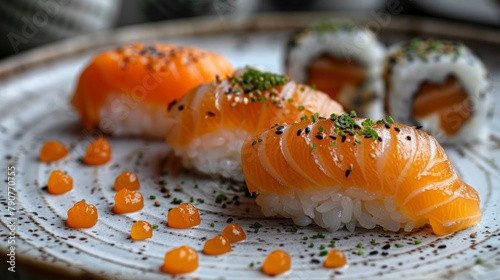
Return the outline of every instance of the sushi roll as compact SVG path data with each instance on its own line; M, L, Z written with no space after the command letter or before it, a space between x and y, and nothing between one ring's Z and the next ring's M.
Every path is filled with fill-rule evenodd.
M176 100L169 105L167 114L168 124L166 142L182 160L183 165L188 168L192 168L204 174L220 175L242 181L241 159L240 154L242 142L249 136L274 126L279 131L283 123L292 123L307 115L317 112L324 115L328 112L343 112L343 108L325 94L293 81L283 75L260 71L251 67L247 67L231 77L205 84L191 91L180 100Z
M387 114L400 122L421 126L442 143L460 143L485 140L488 134L487 125L488 114L492 112L493 107L491 87L488 81L486 68L480 60L464 44L447 41L431 39L416 39L394 46L388 51L385 63L384 78L386 86L385 105Z
M351 22L326 20L314 23L308 28L295 34L288 43L286 54L286 73L293 79L299 82L314 86L318 89L328 94L335 100L342 104L347 111L356 110L360 116L375 118L380 118L384 115L382 99L384 90L381 75L385 49L374 34L367 29L359 27Z
M369 229L379 226L391 231L403 230L408 231L429 224L436 235L446 235L475 225L481 221L480 199L476 190L461 180L449 160L444 150L436 140L425 132L406 125L394 123L391 117L377 122L368 119L362 119L346 114L339 115L333 114L330 119L309 119L283 126L278 135L276 127L246 139L242 147L242 166L246 183L251 193L258 193L256 201L266 216L280 216L293 219L296 224L303 226L313 223L332 231L344 228L353 231L357 226Z
M76 90L71 100L72 104L79 114L84 127L88 130L99 128L104 132L120 136L143 136L151 138L164 138L166 130L165 113L167 105L173 100L181 97L191 89L201 84L214 80L217 75L224 77L234 74L234 69L226 58L216 53L187 46L156 43L151 44L135 43L104 52L95 56L80 76Z

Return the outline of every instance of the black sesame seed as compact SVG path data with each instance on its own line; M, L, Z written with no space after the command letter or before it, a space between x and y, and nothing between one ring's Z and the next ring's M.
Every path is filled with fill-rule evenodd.
M277 130L276 129L275 134L279 135L283 134L283 131L281 130Z
M374 250L376 251L372 251L368 254L371 255L377 255L378 253L378 251Z
M373 137L370 135L365 135L364 138L368 138L366 139L371 138Z
M387 244L382 247L383 250L387 250L390 249L391 245L389 244Z
M207 116L211 117L215 116L215 113L210 111L208 111L207 114Z
M381 142L384 140L380 137L378 137L378 141Z
M331 140L336 140L337 138L337 137L333 135L329 135L329 138L333 139Z
M316 259L311 259L311 263L318 264L320 263L320 260Z
M179 111L182 111L184 109L184 105L180 105L178 108Z
M233 218L229 218L225 221L228 223L229 223L233 222Z
M386 252L382 252L381 254L382 256L386 256L390 253Z
M322 140L324 138L323 135L319 134L318 133L315 137L319 140Z
M230 94L232 92L232 88L226 88L228 89L224 92L227 94Z
M343 134L341 142L344 143L346 139L346 136L344 135Z
M391 127L389 123L385 122L384 124L387 129L391 129L389 128Z
M358 124L354 124L354 128L357 129L361 129L363 128L359 125Z
M256 144L258 142L254 140L252 143L252 146Z
M444 249L448 246L444 245L440 245L439 244L438 249Z
M345 177L348 178L348 177L351 173L351 172L350 168L349 170L346 170L345 173Z
M305 133L308 134L310 133L310 128L308 127L305 128Z
M280 126L279 127L278 125L277 130L284 130L285 127L282 125Z
M169 103L167 109L169 112L173 106L177 103L177 99L176 101L175 99Z
M400 128L396 127L394 129L396 132L400 132Z
M411 141L411 136L408 135L406 138L408 141Z
M414 128L418 129L422 129L424 127L421 125L419 125Z
M301 136L299 135L302 133L302 129L298 129L297 132L297 136Z

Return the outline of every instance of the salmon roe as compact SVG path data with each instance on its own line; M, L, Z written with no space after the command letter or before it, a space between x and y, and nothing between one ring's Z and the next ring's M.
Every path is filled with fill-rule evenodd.
M234 224L231 223L226 226L222 232L222 236L226 238L232 243L243 241L246 239L246 234L241 226Z
M187 228L193 227L198 225L202 222L198 211L196 207L189 203L182 203L176 208L170 209L167 215L167 224L169 227L182 229Z
M333 249L329 251L329 252L325 259L324 263L324 267L329 268L338 268L343 266L346 265L346 260L345 256L342 251Z
M83 159L84 163L90 165L101 165L106 163L110 161L111 157L111 147L105 139L101 137L89 144Z
M152 237L152 226L148 222L141 220L139 220L133 224L131 229L130 231L130 235L133 240L144 240Z
M279 249L270 253L265 260L262 266L261 271L266 274L272 276L277 275L290 270L291 266L291 259L289 255L284 251Z
M80 201L75 203L73 207L68 210L68 217L66 221L66 226L77 229L78 228L88 228L92 227L97 223L98 217L98 212L96 207L92 204L88 204L84 201Z
M39 160L42 162L53 162L61 159L65 157L68 153L68 148L62 143L58 141L47 141L42 145L39 156Z
M115 179L114 186L115 191L118 191L124 188L131 190L136 190L140 189L140 183L138 178L135 173L126 171L124 172L123 172Z
M114 198L115 204L113 208L113 212L120 214L135 212L141 210L144 206L144 201L143 196L139 192L126 189L122 189L116 193Z
M162 271L166 273L173 274L189 273L195 271L198 267L198 255L196 251L192 248L188 246L181 246L170 251L165 254L163 266L161 268Z
M51 172L49 176L47 187L48 192L52 194L62 194L70 191L73 187L73 180L71 176L59 170L56 170Z
M220 235L208 240L207 240L205 244L203 249L203 253L207 255L221 255L227 253L231 251L231 245L230 241L226 238Z

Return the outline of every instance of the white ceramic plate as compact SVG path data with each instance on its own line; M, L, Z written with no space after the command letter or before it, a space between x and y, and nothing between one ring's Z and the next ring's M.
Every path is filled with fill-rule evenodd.
M224 54L237 66L260 65L274 71L282 72L284 46L292 30L312 20L329 15L319 14L265 15L244 20L227 18L205 19L155 24L75 39L28 53L0 64L0 156L5 182L15 181L15 203L12 217L7 211L8 193L4 182L1 192L1 256L3 262L9 250L9 222L15 222L16 273L30 277L34 274L57 277L150 279L169 277L160 271L165 252L180 245L188 245L200 251L200 268L185 278L213 278L242 279L264 277L259 268L267 254L278 248L286 250L292 256L292 271L279 277L292 279L359 278L467 278L484 279L497 277L500 272L500 228L499 224L500 178L500 123L492 121L492 134L489 142L479 145L445 147L451 160L464 180L478 190L482 200L483 220L478 226L444 237L434 236L428 227L413 233L386 232L381 229L328 232L315 226L303 227L292 233L293 224L290 220L264 218L252 200L234 186L217 178L202 177L181 169L168 157L169 149L164 143L137 139L109 139L113 148L113 162L101 167L85 167L78 160L95 133L84 131L68 102L78 76L92 55L101 49L114 47L117 43L137 40L178 42L214 50ZM494 84L500 85L500 56L496 52L499 46L496 32L412 19L393 18L380 35L384 42L390 43L406 39L419 34L441 36L451 34L470 45L485 61L490 70ZM126 215L112 214L114 192L112 188L114 178L123 170L133 170L139 175L146 203L142 211ZM201 254L204 241L220 233L229 220L240 225L247 231L248 241L233 245L230 254L214 257ZM192 197L201 214L202 224L198 227L184 231L166 227L165 217L174 197L187 201ZM65 227L66 212L73 204L83 198L99 208L99 222L91 229L75 230ZM58 139L72 147L68 159L54 164L40 164L37 159L41 144L48 139ZM75 187L72 192L59 196L49 195L44 189L49 173L55 169L66 170L74 179ZM323 257L319 256L323 244L327 247L333 239L337 247L346 253L349 265L341 269L326 269L322 267ZM140 219L159 225L151 239L137 242L128 238L132 222ZM225 194L231 201L236 195L241 204L226 202L226 208L215 201L218 194ZM496 90L494 120L500 118L500 99ZM171 196L161 192L161 179L166 179ZM16 175L7 179L6 166L14 166ZM251 227L256 221L264 225L257 234ZM487 34L483 41L467 40L482 37L477 34ZM321 232L325 238L312 238ZM153 206L157 199L161 207ZM423 241L415 246L416 239Z

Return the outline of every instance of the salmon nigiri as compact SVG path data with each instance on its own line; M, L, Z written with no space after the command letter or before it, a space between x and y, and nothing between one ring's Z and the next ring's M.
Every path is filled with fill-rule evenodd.
M191 89L203 83L209 82L215 79L216 75L223 77L233 74L234 70L227 59L216 53L192 47L158 43L150 44L137 43L128 45L96 55L80 76L77 88L71 102L79 113L84 127L89 130L98 127L105 132L120 135L144 136L155 138L162 138L165 134L165 111L167 106L172 100L180 98Z
M193 168L203 173L223 176L241 180L242 176L240 155L241 145L246 137L267 129L278 123L291 123L299 120L303 116L316 111L321 112L343 112L342 107L323 93L316 91L309 87L290 80L285 76L258 70L248 67L229 78L205 84L191 91L180 100L172 102L168 107L167 117L169 121L166 141L181 158L185 167Z
M444 151L435 138L420 130L406 125L393 123L392 117L375 123L369 119L360 119L348 114L332 115L330 119L314 117L294 124L277 127L248 138L242 146L242 166L246 182L250 192L259 194L256 200L266 216L281 216L291 218L299 225L306 225L313 222L332 231L345 227L352 232L356 226L371 229L378 225L387 230L396 231L403 228L406 232L429 223L436 235L446 235L475 225L481 221L480 199L476 190L461 180Z

